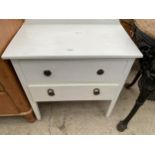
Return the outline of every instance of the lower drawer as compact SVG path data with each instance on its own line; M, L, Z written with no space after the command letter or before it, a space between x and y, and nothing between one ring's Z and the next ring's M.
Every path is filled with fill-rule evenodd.
M119 84L57 84L53 85L29 85L28 87L34 101L57 101L76 100L109 100L113 99L113 98L116 93L118 89Z

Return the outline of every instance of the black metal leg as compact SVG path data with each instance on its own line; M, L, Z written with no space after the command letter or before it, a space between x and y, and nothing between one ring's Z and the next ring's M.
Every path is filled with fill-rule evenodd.
M126 118L118 123L117 128L118 131L122 132L126 129L129 122L141 106L143 105L147 98L150 94L151 92L147 90L142 90L140 93L138 99L137 97L136 103Z
M124 86L128 89L134 85L139 78L141 74L141 70L140 72L139 70L135 77L131 83L128 83Z

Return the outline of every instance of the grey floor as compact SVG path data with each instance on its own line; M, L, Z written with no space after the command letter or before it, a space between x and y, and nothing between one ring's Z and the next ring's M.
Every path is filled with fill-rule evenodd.
M123 89L112 114L109 118L105 118L105 112L108 106L109 102L94 102L90 101L86 102L78 102L40 103L39 106L41 111L42 117L42 121L37 121L33 123L27 123L23 118L17 117L0 117L0 134L16 134L14 135L21 134L41 134L62 135L66 134L70 135L75 134L77 135L84 134L88 135L93 134L99 134L104 135L111 134L109 135L116 134L128 134L132 135L139 134L155 134L155 106L154 102L148 101L145 104L138 112L136 116L132 120L129 125L127 130L125 132L121 133L116 130L116 125L120 119L124 118L130 110L134 104L134 102L138 94L138 89L137 84L130 90ZM135 74L135 70L132 70L127 80L130 81Z

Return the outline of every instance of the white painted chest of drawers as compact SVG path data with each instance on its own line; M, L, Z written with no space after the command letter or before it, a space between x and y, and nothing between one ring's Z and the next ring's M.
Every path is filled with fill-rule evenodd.
M10 59L13 65L26 94L38 119L41 118L37 102L44 101L59 101L82 100L111 100L106 116L110 115L112 111L129 72L135 59L142 57L142 55L123 29L118 20L26 20L24 24L13 39L2 56L5 59Z

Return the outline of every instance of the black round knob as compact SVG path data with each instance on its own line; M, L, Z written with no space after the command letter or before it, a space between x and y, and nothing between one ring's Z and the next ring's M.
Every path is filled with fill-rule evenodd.
M52 89L48 89L47 92L49 96L54 96L55 94L54 90Z
M52 72L49 70L44 70L44 75L47 76L51 76Z
M98 75L103 75L104 74L104 70L103 69L99 69L97 72Z
M95 88L93 91L94 95L99 95L100 93L100 89L99 88Z

